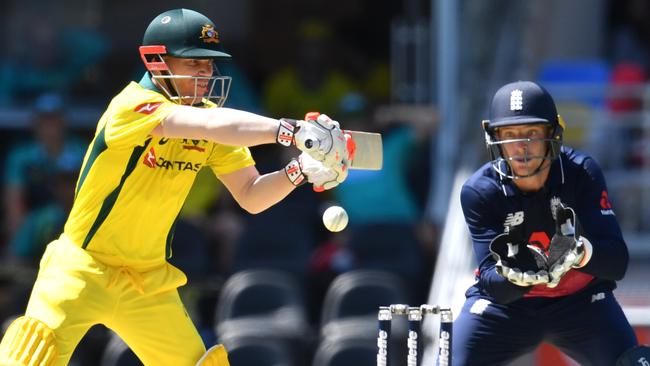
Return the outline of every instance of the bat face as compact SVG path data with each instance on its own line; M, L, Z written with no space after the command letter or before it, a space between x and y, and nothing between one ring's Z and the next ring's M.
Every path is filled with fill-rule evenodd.
M351 158L350 169L365 170L381 170L383 163L383 147L381 134L366 132L345 130L344 133L351 135L351 141L348 145L348 149Z
M383 165L383 147L381 134L358 131L344 130L343 132L352 137L347 143L347 149L349 154L350 164L348 168L358 170L381 170ZM305 121L316 121L320 114L319 112L308 112L305 116Z

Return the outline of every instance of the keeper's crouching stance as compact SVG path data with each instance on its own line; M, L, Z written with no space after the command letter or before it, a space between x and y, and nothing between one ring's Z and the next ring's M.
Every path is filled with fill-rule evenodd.
M0 344L0 365L23 366L66 366L75 348L88 329L96 324L103 324L117 333L145 365L162 366L228 365L227 353L222 346L206 349L179 296L177 288L188 282L185 274L168 262L175 224L186 197L200 168L209 168L228 190L241 207L252 213L261 212L283 199L302 183L310 182L319 190L333 188L346 179L349 160L345 136L338 123L323 114L315 121L280 120L223 107L231 78L219 75L214 59L231 57L223 51L213 23L207 17L188 9L176 9L160 14L147 28L140 54L148 71L139 83L131 82L111 102L98 123L95 135L86 153L77 184L74 203L62 234L46 248L25 314L14 322ZM262 175L258 172L248 147L268 143L297 147L303 153L278 171Z

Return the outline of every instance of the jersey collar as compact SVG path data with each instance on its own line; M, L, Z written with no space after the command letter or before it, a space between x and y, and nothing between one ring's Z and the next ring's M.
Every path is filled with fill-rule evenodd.
M150 75L149 72L145 72L145 73L142 78L138 83L139 85L145 89L151 90L164 95L160 89L153 83ZM193 105L195 107L203 107L207 105L202 101L198 102Z
M151 76L149 72L145 72L138 84L142 87L146 89L151 90L164 95L160 89L152 82Z
M565 174L563 158L564 154L563 152L559 154L558 158L554 160L550 168L549 174L543 188L544 190L548 190L560 186L564 183L565 179ZM521 191L519 190L511 179L501 181L502 190L505 195L509 197L514 196L521 194Z

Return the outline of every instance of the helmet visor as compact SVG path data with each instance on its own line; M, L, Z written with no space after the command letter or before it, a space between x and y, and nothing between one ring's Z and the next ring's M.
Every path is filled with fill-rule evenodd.
M492 139L488 137L487 144L492 160L492 165L496 172L504 177L512 179L518 179L530 177L538 174L542 171L549 168L552 162L557 156L554 152L559 150L561 142L555 139L549 138L522 138L498 140Z
M165 93L169 99L179 104L190 105L194 105L204 103L208 101L215 104L219 107L223 106L228 96L231 82L231 77L221 75L216 65L217 64L213 64L213 71L211 76L178 75L169 73L158 75L152 75L152 78L158 81L157 83Z

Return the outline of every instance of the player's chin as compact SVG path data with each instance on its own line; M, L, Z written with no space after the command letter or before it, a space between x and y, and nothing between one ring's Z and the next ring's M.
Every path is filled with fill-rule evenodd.
M533 173L539 165L539 159L527 160L527 161L516 159L510 160L510 166L516 175L521 176L526 176Z

